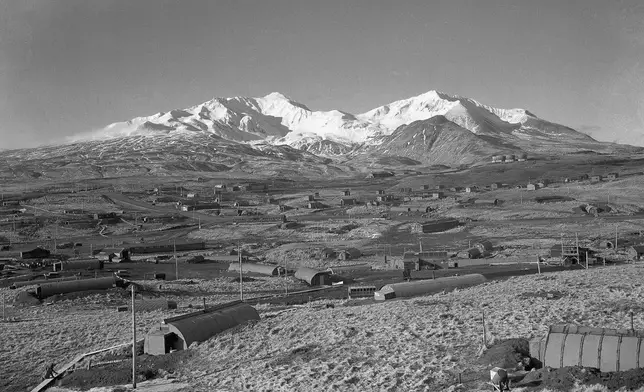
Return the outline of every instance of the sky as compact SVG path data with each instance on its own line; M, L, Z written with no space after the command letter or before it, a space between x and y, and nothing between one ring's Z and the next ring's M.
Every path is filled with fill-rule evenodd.
M522 107L545 119L567 125L603 140L644 145L644 2L640 0L399 0L187 0L175 1L153 0L0 0L0 148L20 148L56 142L68 136L99 129L118 121L198 104L214 97L263 96L276 90L315 110L337 109L357 114L385 104L433 90L469 97L491 106L506 108Z

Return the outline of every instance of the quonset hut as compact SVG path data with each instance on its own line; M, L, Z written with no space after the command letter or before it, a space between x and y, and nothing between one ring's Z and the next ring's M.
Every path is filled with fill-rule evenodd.
M533 339L530 343L530 354L542 362L544 366L555 368L570 366L579 366L597 368L602 372L624 371L637 368L644 367L644 331L626 330L599 328L571 325L555 325L550 327L548 334L542 338Z
M442 278L400 283L386 285L374 294L374 299L380 301L396 298L405 297L409 297L432 294L443 291L450 291L459 288L472 286L486 282L487 280L482 274L469 274L468 275L447 277Z
M330 271L320 271L309 268L303 267L296 270L295 274L295 278L304 281L311 286L330 285Z
M234 327L245 324L253 320L261 320L258 312L251 306L240 301L219 305L200 311L165 319L159 324L151 328L144 340L144 353L152 355L162 355L177 350L186 350L194 342L202 342L221 332Z
M271 276L284 275L286 270L282 267L276 265L272 265L252 263L241 263L242 272L254 273ZM232 262L229 266L228 271L239 271L240 267L239 263Z
M112 277L108 277L67 281L62 281L37 285L36 292L37 297L41 299L58 294L64 294L74 292L94 290L106 290L115 287L123 281L113 276Z

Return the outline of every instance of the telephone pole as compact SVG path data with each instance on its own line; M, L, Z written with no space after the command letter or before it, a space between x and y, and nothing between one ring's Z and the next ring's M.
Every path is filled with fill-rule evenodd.
M136 332L136 325L135 302L135 288L134 284L131 284L131 290L132 322L132 388L136 389Z
M173 240L173 252L175 263L175 280L177 280L179 279L178 270L178 263L176 255L176 240L177 239Z
M243 301L243 275L242 256L242 252L241 247L238 243L238 251L239 267L239 271L240 277L239 275L240 285L240 301Z

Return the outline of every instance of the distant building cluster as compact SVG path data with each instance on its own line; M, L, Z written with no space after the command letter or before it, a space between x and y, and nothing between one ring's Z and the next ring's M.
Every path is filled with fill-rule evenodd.
M528 157L526 153L522 153L518 155L511 154L509 155L496 155L492 156L492 162L495 163L511 163L516 161L523 162L521 161L525 161L529 158Z

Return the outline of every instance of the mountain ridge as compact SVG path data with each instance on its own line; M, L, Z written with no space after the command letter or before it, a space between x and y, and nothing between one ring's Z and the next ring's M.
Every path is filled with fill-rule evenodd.
M274 172L269 166L279 167L279 173L290 175L302 170L325 175L344 175L365 170L383 162L397 162L401 165L444 165L457 167L489 161L492 155L527 153L548 156L589 150L604 153L615 151L635 151L635 147L602 143L571 128L540 118L527 109L515 108L510 109L494 108L472 99L433 90L420 95L392 102L359 114L339 110L315 111L281 93L274 92L262 97L213 98L200 104L114 123L96 132L79 137L67 144L4 152L0 155L9 161L21 156L26 158L25 171L54 176L61 170L69 175L77 165L89 165L102 173L121 173L131 164L132 170L153 173L169 173L176 169L187 170L218 171Z
M284 144L307 151L330 156L344 153L361 145L373 145L378 143L380 137L392 134L399 126L440 115L472 133L497 137L502 135L510 140L523 141L531 138L556 139L561 143L571 142L599 143L591 137L568 127L539 118L530 111L522 108L503 109L485 105L472 99L435 90L431 90L420 95L392 102L359 114L353 114L342 110L315 111L279 92L273 92L262 97L245 97L217 98L183 109L176 109L112 124L93 134L91 140L104 138L139 135L151 132L191 131L214 134L228 140L245 143L263 142L274 145ZM72 141L83 141L82 136Z

